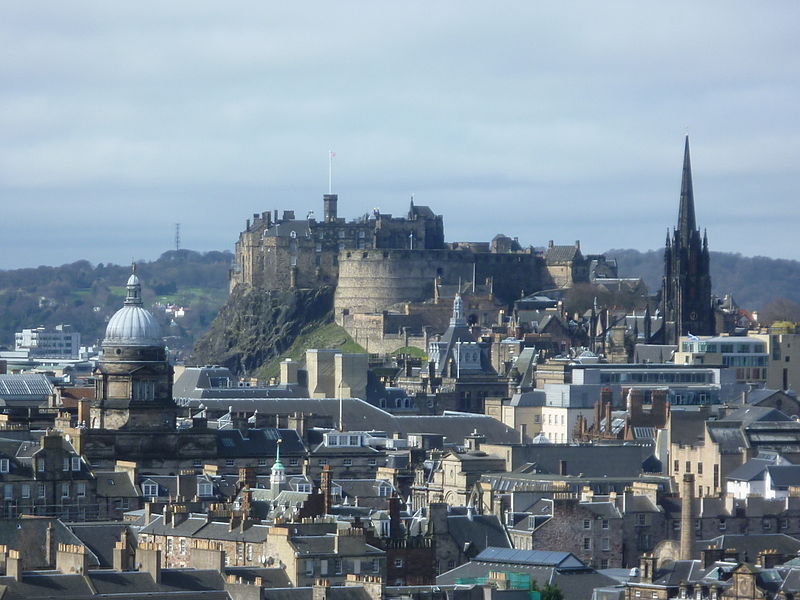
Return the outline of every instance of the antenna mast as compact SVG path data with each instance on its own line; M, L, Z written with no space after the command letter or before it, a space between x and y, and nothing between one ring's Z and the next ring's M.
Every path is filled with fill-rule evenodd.
M180 230L181 228L181 224L179 223L175 223L175 247L176 251L180 251L181 238L181 234Z

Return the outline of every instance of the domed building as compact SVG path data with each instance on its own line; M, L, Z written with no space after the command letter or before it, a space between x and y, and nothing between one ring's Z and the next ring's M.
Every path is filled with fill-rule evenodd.
M173 370L168 361L158 322L152 314L143 307L140 281L133 266L132 273L127 282L127 293L123 307L114 314L107 325L105 337L102 343L102 356L95 371L95 398L90 411L91 422L86 425L93 429L175 430L176 407L172 398Z

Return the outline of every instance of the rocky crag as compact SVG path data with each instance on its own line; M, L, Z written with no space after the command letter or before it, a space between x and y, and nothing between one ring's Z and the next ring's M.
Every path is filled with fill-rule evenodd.
M326 326L333 321L333 287L283 291L268 291L246 285L238 285L231 294L207 332L195 345L192 360L195 364L218 364L226 366L238 374L255 374L278 359L287 352L295 341L304 334Z

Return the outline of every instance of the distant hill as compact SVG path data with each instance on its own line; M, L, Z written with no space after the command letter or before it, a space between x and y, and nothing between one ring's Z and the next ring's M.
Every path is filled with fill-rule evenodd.
M0 347L13 348L15 331L42 325L53 326L62 323L72 324L81 334L82 345L90 345L102 340L108 319L121 307L126 291L125 284L131 270L130 265L92 264L86 260L55 267L41 267L0 271ZM228 271L233 258L230 252L208 252L203 254L189 250L168 251L154 261L137 263L137 272L142 280L144 305L152 311L161 324L168 345L179 358L209 326L228 296ZM162 309L154 308L154 303L179 305L188 309L184 317L173 319Z
M798 302L800 298L800 262L791 260L762 257L744 257L739 254L715 252L711 251L711 266L712 292L718 296L731 295L740 306L749 310L760 309L776 298L784 298ZM607 256L618 259L620 276L628 277L641 276L653 295L661 288L661 280L663 273L663 250L653 250L645 252L628 249L613 249L606 252Z

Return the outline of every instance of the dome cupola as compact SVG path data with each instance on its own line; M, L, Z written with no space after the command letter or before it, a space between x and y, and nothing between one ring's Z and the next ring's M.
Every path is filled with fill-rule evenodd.
M102 345L147 346L153 346L162 345L160 326L153 315L143 307L141 292L141 286L134 264L132 268L132 272L127 282L127 293L123 307L114 314L107 325L105 337Z

